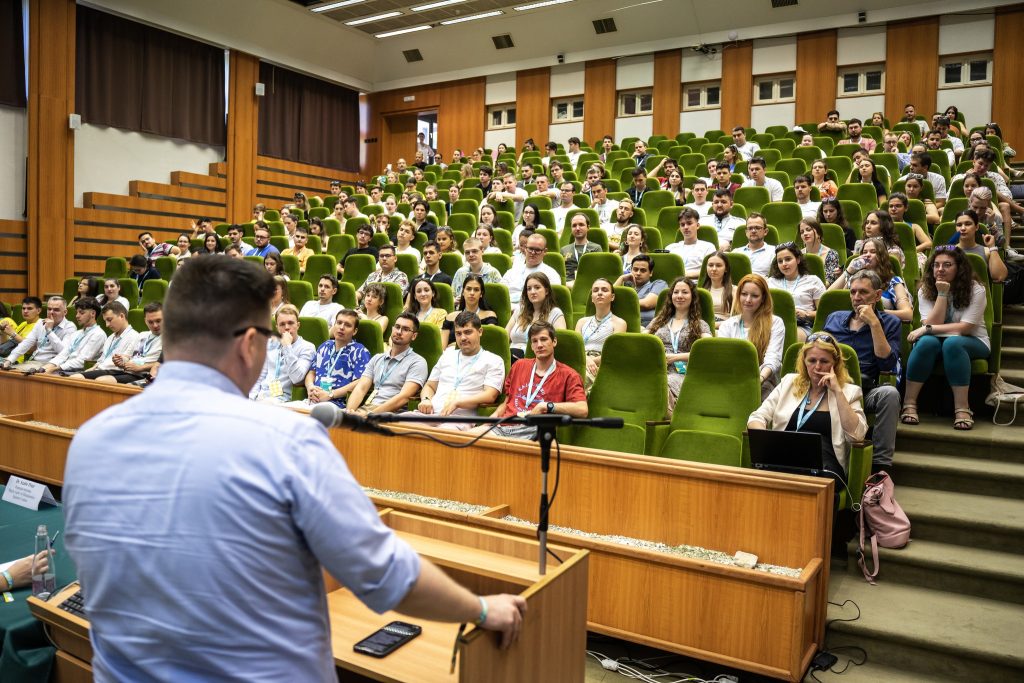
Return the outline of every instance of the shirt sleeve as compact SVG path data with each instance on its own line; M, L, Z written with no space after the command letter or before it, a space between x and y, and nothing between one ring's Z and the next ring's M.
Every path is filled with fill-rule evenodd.
M585 390L579 374L571 368L566 367L565 392L565 402L578 402L587 400Z
M86 362L97 360L102 352L103 348L107 341L107 336L101 333L99 334L91 331L85 334L85 339L77 349L75 354L68 354L61 363L53 362L66 372L83 370Z
M428 376L428 370L426 360L417 354L415 354L405 380L407 382L413 382L417 384L421 387L425 384Z
M282 346L286 374L293 385L301 385L311 366L315 351L311 343L301 344L305 340L297 339L288 347Z
M68 331L62 333L61 327L55 326L50 332L46 339L52 348L58 355L63 352L66 346L65 339L69 341L76 331L74 327L68 328L64 328Z
M41 319L29 333L12 351L7 357L12 363L25 354L33 347L38 348L39 339L42 337L42 333L45 328Z
M771 333L769 342L762 365L770 368L777 374L781 368L785 335L785 325L779 316L773 316L771 329Z
M487 358L488 364L485 371L484 386L493 388L499 391L503 389L505 375L504 364L502 360L496 356L492 358Z
M970 303L961 315L960 322L971 323L976 327L985 325L984 314L987 303L987 299L984 287L982 285L975 283L972 289Z

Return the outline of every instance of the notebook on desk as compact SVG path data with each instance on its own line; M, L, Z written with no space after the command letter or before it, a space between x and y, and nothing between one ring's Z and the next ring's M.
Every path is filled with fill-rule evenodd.
M780 431L761 429L748 429L751 465L757 469L813 476L826 477L833 476L823 467L821 437L818 433Z

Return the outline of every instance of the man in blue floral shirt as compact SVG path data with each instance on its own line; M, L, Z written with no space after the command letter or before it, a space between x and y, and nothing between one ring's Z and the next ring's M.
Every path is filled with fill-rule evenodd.
M308 408L318 403L329 401L342 408L345 408L346 398L355 387L371 357L366 347L353 339L358 327L359 316L354 310L346 309L339 312L331 329L332 338L319 346L312 365L305 378L305 383L308 399L287 404L291 406Z

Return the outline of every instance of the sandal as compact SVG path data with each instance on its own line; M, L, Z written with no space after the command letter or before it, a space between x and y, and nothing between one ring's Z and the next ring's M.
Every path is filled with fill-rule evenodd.
M955 409L955 420L954 418L953 426L955 430L964 431L971 430L974 424L973 413L970 409ZM956 415L965 413L969 416L966 418L962 418L956 417Z
M900 420L903 424L910 425L918 425L920 422L916 404L905 404L902 409L900 415Z

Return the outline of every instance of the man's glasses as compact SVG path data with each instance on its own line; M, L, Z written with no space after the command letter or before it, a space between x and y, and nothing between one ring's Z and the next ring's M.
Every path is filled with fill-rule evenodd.
M526 247L526 251L531 254L539 254L543 253L547 250L543 248L530 247Z

